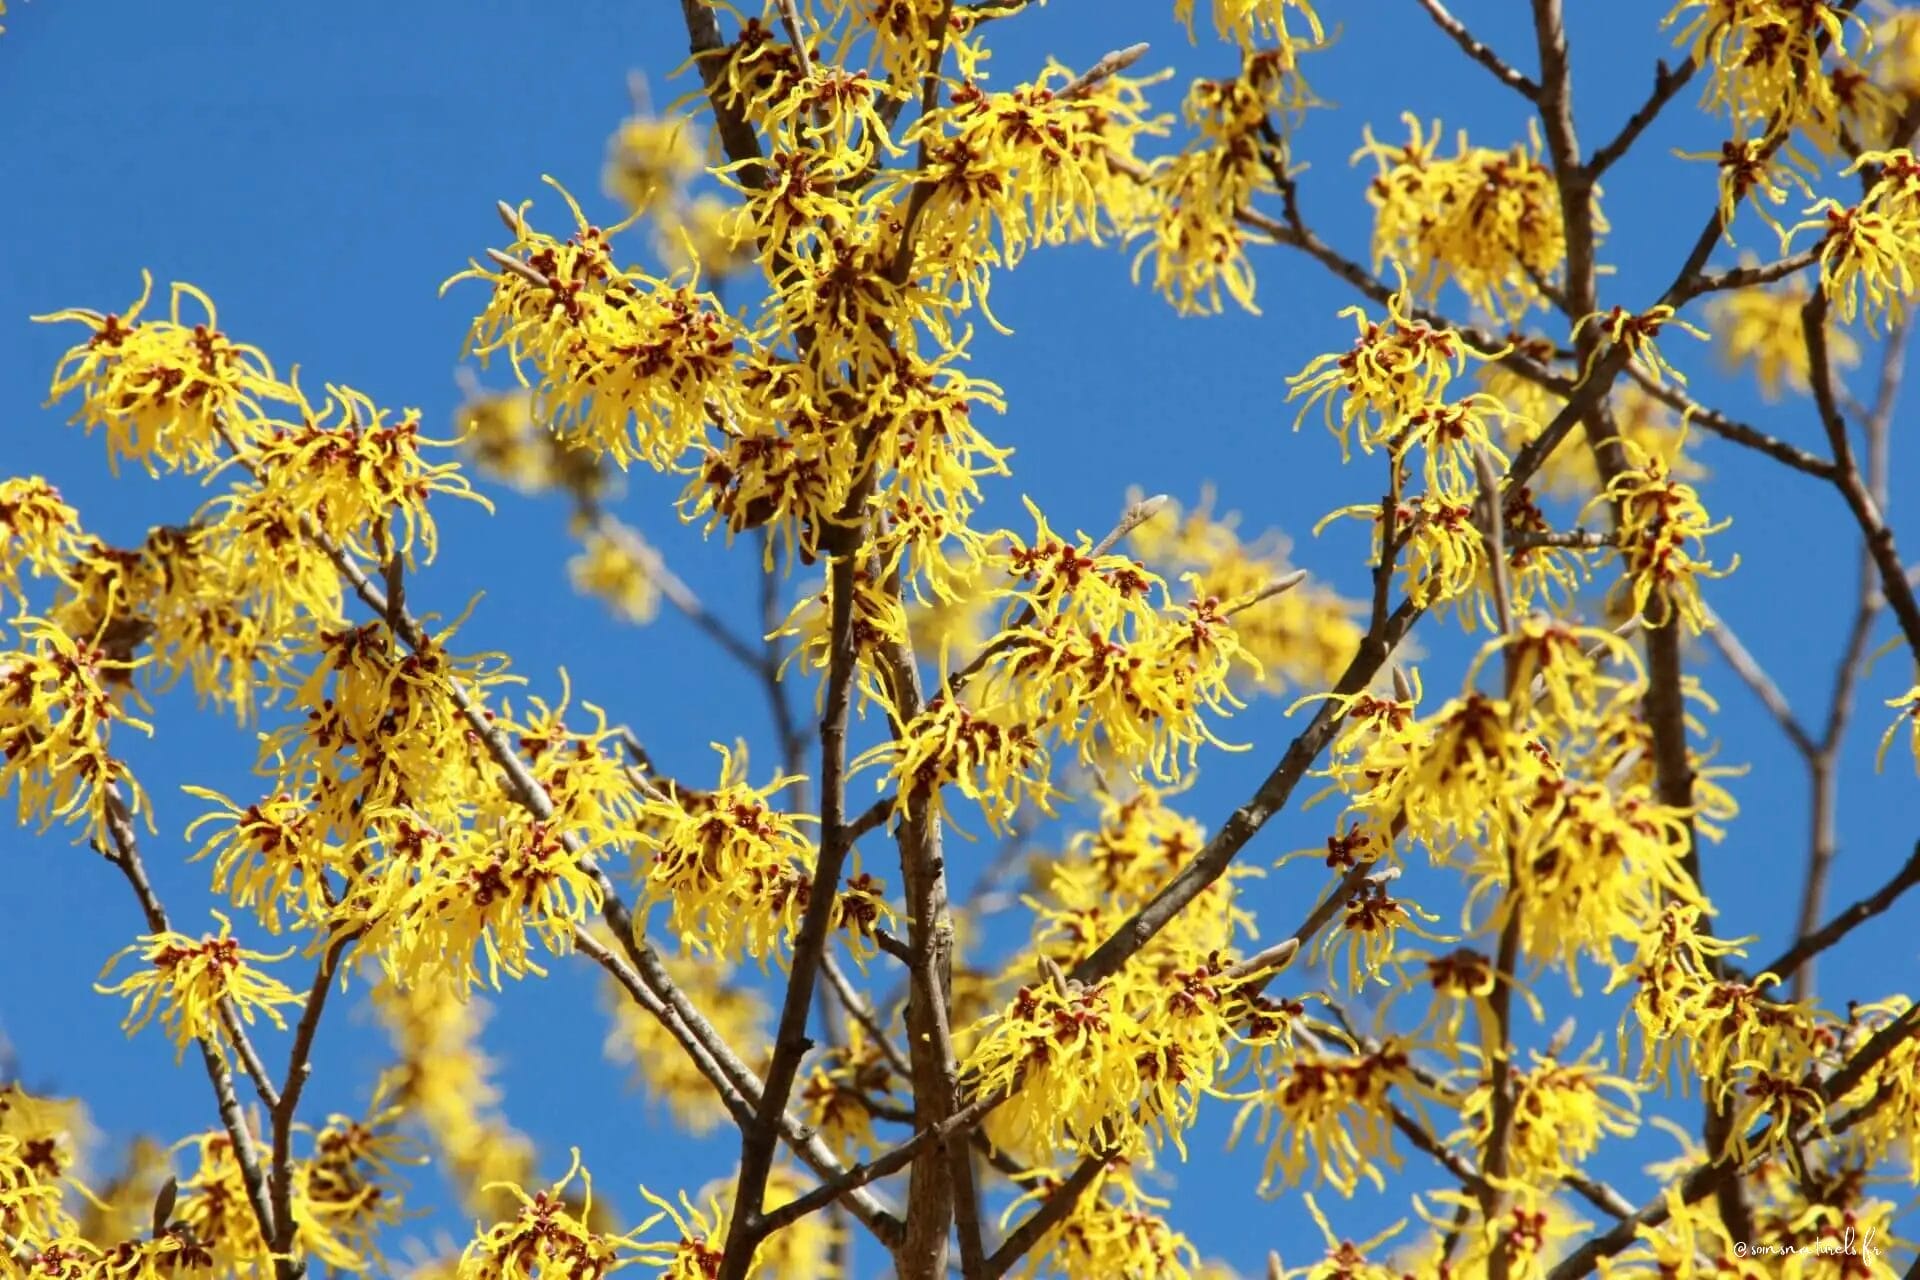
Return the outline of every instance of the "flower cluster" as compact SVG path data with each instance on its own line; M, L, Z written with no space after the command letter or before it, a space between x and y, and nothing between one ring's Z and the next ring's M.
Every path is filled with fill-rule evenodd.
M1452 158L1439 155L1441 136L1438 121L1428 133L1413 114L1404 114L1410 140L1397 146L1377 141L1369 128L1355 159L1370 157L1378 167L1368 193L1376 214L1373 242L1376 267L1391 259L1407 268L1417 289L1431 297L1446 283L1454 283L1476 306L1517 320L1530 306L1545 303L1540 283L1556 280L1567 254L1559 190L1550 168L1541 161L1538 137L1503 152L1469 145L1462 131ZM1596 232L1606 230L1595 209Z
M278 1007L301 1002L286 985L257 967L254 962L284 960L291 950L272 956L246 949L232 936L230 920L216 912L221 932L198 939L170 931L157 932L115 955L102 971L102 979L126 956L138 952L143 966L110 987L103 982L96 987L104 994L130 996L131 1006L124 1025L131 1034L159 1015L168 1035L182 1054L190 1041L209 1047L226 1043L232 1033L227 1019L235 1018L250 1025L258 1012L278 1026L286 1025Z
M1906 314L1906 300L1914 294L1920 265L1920 162L1911 150L1863 153L1847 173L1857 172L1869 164L1878 172L1860 203L1846 207L1827 197L1808 210L1815 217L1790 229L1790 235L1809 228L1823 231L1819 254L1822 290L1832 303L1835 315L1845 324L1863 315L1870 330L1877 333L1882 324L1899 324Z

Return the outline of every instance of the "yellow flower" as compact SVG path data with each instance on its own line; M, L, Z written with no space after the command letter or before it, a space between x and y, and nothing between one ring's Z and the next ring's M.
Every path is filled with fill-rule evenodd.
M622 619L637 623L648 623L657 614L660 594L658 553L634 530L610 518L585 533L583 552L568 562L569 577L577 591L602 598Z
M252 962L284 960L293 950L271 956L243 948L232 935L229 918L214 911L221 932L197 940L171 930L151 934L112 957L100 973L103 980L124 956L137 952L146 966L110 986L98 981L95 989L103 994L129 996L132 1003L123 1027L131 1036L159 1014L168 1035L182 1055L191 1040L211 1048L225 1043L227 1033L222 1019L223 1007L251 1025L258 1010L278 1027L286 1025L277 1006L300 1003L300 998L282 982L256 968Z
M1364 453L1386 443L1398 455L1397 441L1406 419L1424 406L1442 402L1453 378L1465 372L1469 355L1479 358L1451 330L1433 327L1409 315L1407 286L1404 282L1388 299L1385 322L1370 321L1360 306L1345 308L1339 315L1353 318L1359 334L1349 352L1317 356L1298 374L1288 378L1288 400L1305 397L1294 424L1296 430L1315 401L1322 402L1324 419L1341 443L1343 461L1350 460L1349 437L1355 430Z
M928 115L907 130L902 141L926 147L926 166L889 178L879 193L891 196L916 183L914 199L922 202L915 235L926 247L916 261L936 292L986 302L988 267L1014 267L1030 247L1079 240L1099 241L1104 231L1128 231L1139 164L1133 146L1142 137L1166 132L1166 120L1148 115L1140 79L1114 75L1084 94L1061 93L1074 76L1058 63L1050 63L1035 81L1006 92L990 92L969 82L952 91L952 105Z
M817 1280L834 1275L836 1250L844 1241L845 1231L829 1213L811 1213L762 1241L755 1253L748 1280ZM712 1273L706 1269L725 1237L725 1226L732 1219L734 1178L729 1177L707 1185L695 1198L712 1206L713 1230L704 1234L697 1224L703 1219L689 1214L675 1260L661 1273L670 1280L679 1280L684 1271L686 1280L707 1280ZM765 1192L765 1211L772 1212L810 1190L813 1184L799 1171L787 1164L775 1164L770 1171Z
M536 493L558 484L582 496L597 496L603 486L598 461L587 448L567 442L535 420L533 394L523 387L494 393L472 385L456 412L455 423L461 447L472 457L479 469L524 493Z
M753 262L752 228L745 209L711 194L700 194L685 204L655 214L655 251L676 271L690 271L701 277L717 279L737 274Z
M1509 1080L1513 1095L1509 1149L1511 1175L1523 1182L1543 1182L1565 1176L1583 1167L1604 1136L1631 1137L1638 1129L1638 1088L1632 1083L1609 1074L1596 1061L1597 1043L1574 1061L1565 1062L1533 1052L1531 1069L1514 1068ZM1472 1064L1476 1077L1462 1104L1463 1131L1455 1136L1484 1148L1492 1128L1493 1086L1484 1074L1485 1062Z
M554 956L571 953L577 928L601 908L601 883L584 869L582 855L568 848L555 828L526 814L500 821L493 830L441 832L387 809L370 816L386 827L391 843L385 856L355 875L350 895L334 915L335 935L362 934L362 946L377 956L390 981L440 979L461 992L484 981L498 989L502 972L513 978L546 972L531 954L535 938Z
M661 1210L634 1232L634 1237L643 1234L662 1218L670 1218L678 1238L672 1242L633 1242L640 1260L658 1267L657 1280L705 1280L716 1275L724 1257L724 1247L729 1228L728 1217L715 1193L708 1193L705 1210L697 1208L684 1192L680 1194L678 1207L642 1186L642 1197Z
M1326 1243L1326 1253L1321 1261L1301 1267L1281 1270L1276 1280L1400 1280L1398 1271L1384 1263L1371 1262L1367 1257L1404 1229L1405 1221L1398 1222L1363 1242L1357 1243L1336 1234L1312 1194L1307 1192L1303 1198Z
M1865 152L1843 172L1850 175L1869 165L1879 166L1879 174L1859 203L1848 208L1829 198L1818 201L1807 213L1818 216L1789 229L1788 236L1809 228L1824 230L1819 255L1822 288L1842 324L1864 315L1869 331L1878 335L1882 323L1897 323L1905 316L1907 299L1915 293L1915 276L1920 273L1920 163L1909 149L1884 152Z
M1155 216L1135 233L1144 242L1133 258L1132 277L1137 284L1149 261L1153 267L1152 286L1182 315L1218 313L1222 309L1221 290L1242 309L1258 315L1254 300L1256 279L1245 249L1247 238L1237 222L1237 209L1227 198L1236 187L1260 181L1244 161L1217 147L1186 151L1157 165L1149 179Z
M204 825L217 824L216 831L193 856L194 860L214 857L213 888L239 907L253 907L269 932L280 933L282 909L290 912L295 923L311 925L324 921L331 909L328 871L347 869L339 848L316 837L310 805L288 793L278 793L243 809L221 793L188 785L186 793L218 804L221 810L205 814L188 825L184 834L189 841Z
M852 763L855 771L877 764L885 765L898 790L898 810L931 803L945 815L944 790L950 785L979 805L991 828L1001 830L1030 803L1050 814L1049 754L1032 729L1017 718L1017 709L1011 703L995 702L976 710L955 697L943 694L930 699L920 714L903 726L897 739L871 748Z
M450 443L420 437L418 410L407 410L396 424L365 395L348 387L328 386L326 404L318 413L295 387L300 422L277 425L243 453L264 491L281 498L331 541L361 557L381 562L396 554L414 566L416 543L422 550L421 560L431 561L437 550L437 525L426 504L433 493L474 501L491 512L491 503L473 491L455 462L431 463L420 446L450 447Z
M590 447L624 467L637 458L660 470L668 469L703 438L710 413L726 423L734 397L735 349L744 334L710 294L615 266L608 243L609 232L592 225L562 188L578 232L564 242L534 228L525 216L529 201L513 213L514 240L506 252L525 266L487 268L476 263L445 283L474 278L492 286L492 296L470 330L466 349L485 360L504 351L522 385L532 390L534 418L549 423L565 442Z
M1298 1183L1308 1170L1349 1197L1363 1178L1384 1190L1379 1164L1398 1170L1399 1159L1392 1142L1393 1125L1387 1109L1389 1089L1421 1090L1411 1073L1407 1050L1396 1041L1354 1056L1302 1049L1280 1063L1275 1073L1256 1082L1234 1123L1233 1136L1236 1140L1253 1114L1261 1116L1255 1140L1269 1144L1260 1187L1262 1194Z
M1434 923L1439 918L1411 901L1391 897L1383 881L1368 879L1359 886L1345 904L1340 918L1320 942L1318 958L1324 958L1330 980L1335 977L1338 958L1344 952L1347 960L1344 977L1346 990L1358 992L1372 982L1386 983L1379 970L1394 961L1396 941L1402 930L1433 941L1452 941L1450 937L1429 932L1421 922Z
M424 1157L413 1154L413 1144L395 1130L404 1109L389 1100L391 1076L383 1077L364 1120L334 1113L311 1137L312 1154L295 1162L290 1208L296 1225L296 1247L332 1270L362 1273L387 1262L379 1247L379 1234L405 1218L404 1188L394 1172L397 1164L424 1163Z
M622 201L635 214L660 213L671 206L681 186L702 169L703 150L688 120L635 115L622 123L610 140L602 182L608 194Z
M819 821L810 815L783 813L771 804L774 794L804 779L780 774L758 789L745 782L746 757L716 743L721 759L721 781L713 792L672 787L649 796L638 808L630 835L646 856L640 869L646 902L666 902L671 930L693 950L725 959L749 954L764 963L790 946L812 892L817 851L800 827ZM844 888L838 887L834 920L858 954L872 954L872 931L880 914L889 914L876 883L856 869Z
M91 1200L96 1198L83 1179L82 1157L96 1135L79 1101L31 1095L15 1080L0 1086L0 1220L11 1234L28 1241L41 1241L74 1233L75 1227L63 1208L63 1198L69 1186Z
M1674 42L1708 70L1701 105L1728 113L1738 137L1775 134L1798 124L1831 121L1837 112L1833 85L1821 66L1823 44L1830 42L1836 54L1846 54L1846 22L1866 25L1843 5L1811 0L1680 0L1664 19L1663 26L1682 24Z
M1920 683L1905 694L1887 701L1886 705L1900 712L1882 737L1876 757L1876 769L1883 767L1886 755L1900 729L1903 722L1907 725L1912 753L1915 757L1916 770L1920 772Z
M502 1093L492 1079L494 1064L478 1049L478 1038L488 1012L485 1002L432 983L404 989L378 982L371 991L374 1008L387 1028L401 1062L391 1072L394 1102L426 1130L443 1157L442 1166L461 1205L471 1214L498 1216L512 1212L513 1199L500 1191L501 1184L526 1182L533 1174L534 1157L532 1141L514 1129L496 1112Z
M113 657L92 643L77 642L62 629L37 617L21 616L14 623L22 648L0 652L0 797L14 789L19 822L38 821L43 829L54 821L85 822L85 836L104 837L104 791L123 784L130 789L130 808L141 809L141 795L126 765L109 753L110 735L116 722L146 733L151 727L122 708L114 690L139 663Z
M1668 376L1684 386L1686 378L1662 357L1654 343L1655 337L1669 324L1703 340L1709 337L1706 332L1687 322L1676 318L1674 307L1660 304L1643 313L1635 314L1617 306L1604 313L1593 313L1583 317L1575 326L1575 335L1590 325L1629 351L1632 365L1657 384L1663 384Z
M1162 1214L1169 1202L1146 1193L1139 1186L1129 1162L1118 1157L1105 1165L1077 1198L1066 1217L1049 1228L1022 1259L1017 1274L1026 1280L1055 1275L1165 1280L1201 1280L1207 1274L1191 1241L1167 1222ZM1003 1213L1002 1227L1011 1227L1020 1211L1043 1204L1065 1181L1067 1171L1033 1170L1021 1176L1027 1187Z
M72 309L34 318L40 322L78 321L93 331L88 341L69 350L56 368L49 399L56 402L76 390L83 400L72 421L106 431L109 467L116 472L122 457L137 461L149 471L205 472L216 465L226 438L247 442L258 433L262 402L287 401L290 395L258 348L232 342L218 328L213 302L191 285L176 283L172 288L169 320L141 319L152 290L152 277L143 271L143 292L124 316ZM200 307L202 318L190 323L182 317L182 302L189 297Z
M1553 281L1566 259L1566 244L1557 184L1549 167L1541 161L1538 137L1504 152L1468 146L1463 130L1451 159L1439 156L1440 126L1436 121L1429 136L1409 112L1401 117L1411 133L1409 142L1398 147L1378 142L1369 127L1354 160L1366 155L1376 161L1377 173L1369 187L1369 200L1376 210L1373 249L1375 271L1391 260L1407 268L1415 289L1431 298L1450 280L1478 307L1513 320L1544 299L1535 280ZM1604 233L1607 225L1595 210L1595 232Z
M1256 44L1293 39L1286 22L1289 10L1296 11L1316 42L1324 38L1320 21L1309 0L1211 0L1211 17L1216 33L1221 39L1236 41L1251 50ZM1193 34L1195 0L1175 0L1175 17L1186 25L1190 38Z
M519 1202L517 1215L478 1231L461 1256L458 1280L535 1280L540 1277L564 1275L582 1280L598 1280L614 1268L636 1260L650 1260L637 1237L645 1227L623 1235L593 1230L591 1178L583 1171L576 1148L568 1174L549 1187L529 1195L518 1185L507 1184L502 1188ZM565 1191L576 1175L583 1177L582 1201L576 1207Z
M1686 437L1678 414L1634 382L1624 382L1616 391L1610 404L1619 436L1664 461L1672 475L1688 482L1705 477L1706 469L1683 449ZM1518 411L1505 421L1504 444L1510 453L1530 443L1564 406L1564 399L1495 365L1487 365L1482 385ZM1547 494L1565 498L1590 499L1601 487L1600 471L1583 422L1575 425L1545 462L1537 478ZM1516 565L1525 559L1515 552ZM1514 525L1525 530L1524 519Z
M79 553L85 542L77 511L63 501L58 490L39 476L0 478L0 594L11 592L20 606L26 603L20 575L23 568L35 578L61 575L64 564Z
M1796 279L1773 287L1740 289L1716 296L1709 304L1709 315L1719 340L1721 362L1731 371L1751 364L1764 398L1770 402L1777 400L1783 387L1804 395L1808 390L1809 363L1801 313L1810 291ZM1846 331L1829 326L1826 336L1830 364L1836 373L1859 363L1859 346ZM1753 265L1752 257L1743 257L1742 266Z
M1239 643L1259 670L1258 682L1264 690L1276 691L1289 683L1310 687L1331 686L1354 654L1362 631L1355 618L1359 608L1319 583L1301 583L1274 597L1262 594L1291 572L1286 541L1274 532L1249 542L1238 533L1238 515L1214 516L1211 493L1187 513L1171 503L1130 534L1130 547L1161 572L1194 574L1196 594L1220 600Z
M1618 592L1650 626L1666 626L1678 616L1696 635L1705 628L1707 620L1697 581L1725 577L1739 565L1737 556L1724 568L1717 569L1700 557L1707 537L1726 528L1732 521L1711 522L1694 487L1675 478L1663 460L1633 443L1623 440L1620 445L1630 464L1586 510L1609 500L1619 509L1619 544L1609 549L1605 560L1621 559L1625 572Z
M961 1068L977 1094L1019 1086L1002 1108L998 1130L1022 1150L1045 1151L1067 1147L1087 1155L1116 1144L1131 1151L1141 1139L1131 1112L1145 1085L1136 1053L1139 1042L1139 1025L1116 1005L1113 986L1104 983L1088 988L1049 982L1020 987L1009 1007L985 1018L978 1041Z

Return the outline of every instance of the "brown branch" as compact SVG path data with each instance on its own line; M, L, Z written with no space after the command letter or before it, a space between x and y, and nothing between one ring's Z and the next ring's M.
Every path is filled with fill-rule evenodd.
M1783 979L1796 975L1817 956L1844 940L1862 923L1885 912L1908 890L1920 883L1920 843L1916 843L1915 849L1893 877L1873 892L1844 909L1825 925L1802 936L1791 946L1763 968L1760 972L1772 973Z
M307 1258L293 1254L297 1230L292 1201L293 1184L292 1135L299 1101L310 1073L313 1044L342 957L359 935L355 932L333 940L324 951L298 1022L278 1105L271 1110L272 1156L271 1191L274 1215L279 1234L274 1239L275 1269L278 1280L297 1280L309 1270Z
M759 139L742 112L729 102L730 92L723 64L726 45L714 10L706 0L682 0L682 9L692 57L701 77L716 120L716 131L730 160L742 165L739 176L748 186L757 187L764 181L765 173Z
M1664 60L1657 61L1654 85L1647 99L1630 117L1616 136L1592 155L1585 166L1589 176L1596 180L1627 153L1647 127L1655 120L1667 104L1692 79L1698 65L1690 59L1677 70L1670 69Z
M1818 243L1800 252L1768 263L1737 267L1722 272L1701 274L1680 295L1686 300L1712 292L1733 290L1775 282L1800 272L1819 260L1823 246Z
M1491 72L1496 78L1530 100L1537 100L1541 92L1540 86L1505 62L1495 51L1471 34L1467 27L1438 0L1416 0L1433 21L1468 56Z
M1833 452L1834 480L1863 534L1869 554L1879 572L1882 591L1897 620L1916 661L1920 663L1920 609L1898 553L1893 534L1855 464L1846 425L1836 402L1826 335L1827 300L1823 292L1816 291L1802 310L1804 336L1809 360L1809 379L1817 409Z
M197 1037L196 1042L215 1098L217 1110L234 1150L247 1199L264 1239L275 1239L273 1212L257 1143L235 1092L231 1071L217 1044L209 1037ZM132 889L152 934L172 932L165 910L147 875L129 810L115 787L109 787L102 794L105 824L113 848L102 853L124 874Z
M926 795L913 797L895 831L908 915L907 1046L912 1069L916 1120L934 1125L943 1121L960 1105L959 1069L950 1034L953 933L938 811ZM944 1274L949 1222L958 1230L963 1280L982 1280L986 1263L970 1143L941 1140L940 1151L914 1163L909 1181L907 1227L895 1269L904 1276L934 1278ZM893 727L896 734L922 712L924 699L913 654L904 642L887 642L880 651L892 700L900 715Z
M822 971L848 1014L868 1035L894 1072L904 1080L911 1080L912 1070L906 1057L892 1042L878 1016L847 976L834 957L830 954L822 958Z
M1084 1195L1107 1168L1112 1158L1110 1153L1084 1156L1068 1177L1052 1190L1040 1205L1010 1233L987 1261L985 1274L988 1280L998 1280L1038 1245L1044 1235L1067 1218Z
M1698 402L1677 387L1658 383L1638 369L1629 368L1628 375L1645 393L1682 414L1687 423L1699 426L1717 436L1766 455L1794 469L1823 480L1832 480L1836 472L1833 464Z
M602 966L642 1009L655 1017L672 1033L706 1077L735 1123L743 1128L753 1122L753 1106L717 1061L697 1039L688 1034L686 1026L637 972L618 954L585 930L575 930L574 943L578 950Z
M813 871L811 892L793 947L790 969L775 1041L754 1123L743 1130L739 1173L719 1280L744 1280L758 1242L764 1193L778 1140L778 1118L784 1114L803 1057L813 1045L806 1032L817 975L831 929L842 868L851 845L845 816L846 734L854 671L858 656L853 634L856 561L850 554L833 558L829 573L829 664L824 709L819 729L822 766L821 844Z
M253 1084L257 1095L263 1104L271 1111L279 1106L279 1095L260 1057L229 999L222 998L217 1005L217 1014L242 1063L243 1070Z

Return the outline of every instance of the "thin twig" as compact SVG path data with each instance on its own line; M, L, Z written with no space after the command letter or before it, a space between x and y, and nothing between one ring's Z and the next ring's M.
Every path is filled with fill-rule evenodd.
M1467 27L1438 0L1416 0L1439 28L1446 34L1471 58L1487 69L1499 80L1532 101L1538 100L1541 90L1539 85L1504 61L1495 51L1471 34Z
M1690 58L1677 69L1670 69L1664 60L1657 60L1653 87L1647 98L1611 140L1592 155L1585 167L1589 175L1596 180L1629 151L1641 134L1658 116L1667 104L1692 79L1698 65Z
M1061 89L1056 97L1068 99L1082 97L1107 79L1131 66L1149 51L1150 46L1144 42L1107 53L1092 66Z
M1112 1159L1111 1153L1098 1153L1084 1156L1068 1177L1052 1190L1036 1209L1008 1236L986 1262L986 1280L998 1280L1038 1245L1046 1233L1065 1220L1092 1185L1105 1171Z
M1809 360L1809 383L1833 453L1834 479L1863 534L1869 552L1880 575L1882 591L1899 624L1916 661L1920 663L1920 607L1898 554L1893 534L1855 464L1846 426L1835 399L1825 325L1828 304L1824 293L1816 290L1802 310L1804 337Z
M220 1049L210 1036L195 1039L216 1101L217 1110L232 1146L247 1199L264 1239L276 1239L273 1210L257 1142L235 1093L231 1071ZM132 814L116 788L108 787L102 795L105 824L112 846L107 859L118 867L131 886L152 934L172 932L166 911L148 878L132 823Z
M1800 938L1784 952L1762 968L1761 972L1772 973L1783 979L1793 976L1816 957L1845 939L1862 923L1885 912L1908 890L1920 883L1920 842L1893 877L1870 894L1845 908L1824 926Z
M272 1164L271 1188L274 1214L279 1233L275 1240L275 1264L278 1280L296 1280L308 1270L307 1258L293 1253L298 1225L293 1212L293 1184L292 1135L299 1101L311 1071L311 1054L321 1018L342 957L359 935L355 933L336 938L325 948L298 1021L278 1104L271 1110Z
M1766 455L1796 470L1823 480L1832 480L1835 474L1833 464L1695 400L1675 386L1656 382L1639 369L1629 368L1628 375L1645 393L1680 413L1687 424L1699 426L1717 436Z
M1748 650L1725 620L1709 608L1706 613L1710 623L1706 634L1739 678L1757 697L1803 756L1812 758L1820 749L1795 715L1784 694Z

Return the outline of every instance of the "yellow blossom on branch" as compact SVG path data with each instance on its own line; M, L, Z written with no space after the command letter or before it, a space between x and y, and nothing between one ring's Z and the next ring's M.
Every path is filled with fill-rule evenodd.
M1741 289L1718 295L1709 303L1709 315L1717 336L1721 363L1731 371L1750 365L1765 400L1775 401L1783 389L1804 395L1809 389L1809 366L1802 311L1811 291L1797 278L1769 288ZM1826 336L1829 362L1835 372L1858 365L1860 352L1857 342L1845 330L1829 326ZM1751 257L1743 257L1742 266L1754 265Z
M533 393L533 414L566 440L590 447L624 467L637 458L658 469L667 469L702 438L710 415L725 423L733 397L734 355L743 332L710 295L615 265L605 230L591 224L562 189L578 230L564 242L534 228L525 215L530 202L513 212L514 241L504 253L515 265L472 266L446 282L474 279L490 284L492 293L469 333L468 349L483 360L504 351L518 377Z
M140 809L140 792L126 765L109 753L110 732L116 723L147 733L151 726L127 712L113 686L138 664L114 657L43 620L23 615L14 625L23 646L0 654L0 797L13 790L20 823L38 822L43 829L56 820L86 823L86 834L100 836L105 818L104 792L123 783L131 789L130 807Z
M1411 138L1400 147L1378 142L1369 127L1355 158L1373 158L1378 170L1368 189L1376 213L1373 246L1376 270L1390 260L1406 267L1416 290L1432 298L1446 282L1456 283L1470 301L1492 313L1515 319L1544 299L1537 281L1553 281L1564 265L1567 249L1558 189L1549 167L1541 161L1539 138L1504 152L1469 146L1462 131L1453 158L1439 155L1440 127L1437 120L1428 134L1411 112L1402 115ZM1595 210L1596 233L1607 229Z
M1887 701L1885 705L1900 712L1882 736L1876 758L1876 768L1883 767L1887 753L1904 723L1908 731L1911 752L1915 758L1916 770L1920 772L1920 683L1905 694Z
M196 939L170 930L152 934L113 956L101 972L102 980L124 957L137 952L144 966L112 985L95 984L101 994L130 996L131 1005L123 1027L132 1035L158 1015L181 1055L191 1040L211 1047L225 1042L224 1010L251 1024L259 1011L277 1026L286 1025L276 1006L301 1003L289 987L254 966L256 961L275 962L293 953L289 950L272 956L243 948L232 935L229 918L214 911L221 932Z
M646 1227L624 1234L603 1233L590 1226L593 1215L590 1176L584 1172L576 1149L567 1175L549 1187L529 1194L516 1184L503 1187L519 1202L516 1215L479 1231L460 1257L459 1280L540 1280L564 1275L582 1280L598 1280L614 1268L637 1260L643 1247L637 1238ZM576 1175L582 1177L582 1199L576 1206L565 1191Z
M1700 557L1707 537L1726 528L1732 521L1712 522L1694 487L1675 478L1663 460L1628 441L1620 445L1630 465L1610 482L1604 494L1587 508L1609 500L1619 509L1619 544L1609 550L1607 558L1621 560L1625 573L1618 590L1635 612L1654 626L1664 626L1679 618L1697 635L1708 623L1699 591L1698 580L1726 577L1739 565L1737 556L1724 568L1716 568Z
M1900 324L1920 273L1920 162L1911 150L1865 152L1844 172L1855 173L1872 164L1879 173L1858 205L1844 206L1827 197L1807 210L1814 217L1789 229L1788 237L1806 229L1824 231L1819 247L1821 287L1842 324L1864 315L1869 331L1877 334L1883 324Z
M73 420L106 433L109 466L116 471L121 458L130 458L150 471L205 472L218 462L226 435L250 440L266 403L288 401L290 390L277 380L262 351L232 341L218 329L213 302L194 286L176 283L172 288L170 317L166 320L141 318L152 292L152 277L143 272L143 292L124 316L71 309L36 318L42 322L77 321L93 330L88 341L68 351L55 371L50 398L55 402L76 391L83 400ZM182 314L186 298L198 304L202 318L189 322Z

